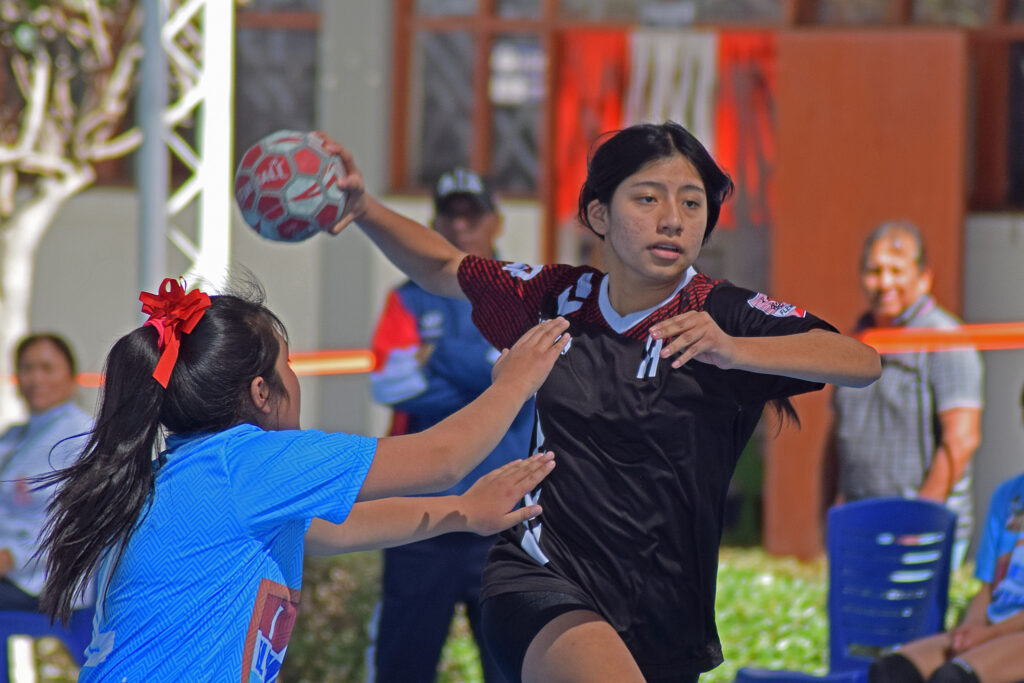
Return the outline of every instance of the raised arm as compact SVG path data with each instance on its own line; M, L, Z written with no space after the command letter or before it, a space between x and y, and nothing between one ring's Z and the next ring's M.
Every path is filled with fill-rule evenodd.
M457 483L493 450L507 431L524 403L540 386L569 340L567 320L556 318L539 324L525 333L495 365L493 383L473 402L430 428L418 433L379 439L374 459L359 495L359 500L441 491Z
M537 486L554 467L553 454L546 453L510 463L487 474L460 496L392 498L356 503L344 523L334 524L321 519L314 519L306 535L306 554L327 555L364 550L386 548L422 540L446 533L467 531L485 535L491 535L536 516L542 511L538 504L515 508L524 495Z
M780 375L810 381L857 387L868 385L881 375L881 361L874 349L851 337L830 331L817 329L790 335L755 337L734 337L724 333L707 312L691 311L655 325L650 332L656 338L674 338L663 347L661 356L666 358L679 353L672 365L679 368L692 358L725 369L739 369L759 373Z
M326 135L321 133L328 151L340 157L346 169L346 175L337 181L337 186L346 192L345 210L341 220L327 232L336 235L353 221L359 226L393 264L419 285L432 293L453 298L465 299L457 280L458 266L466 255L442 236L429 228L389 209L366 191L363 178L351 153Z

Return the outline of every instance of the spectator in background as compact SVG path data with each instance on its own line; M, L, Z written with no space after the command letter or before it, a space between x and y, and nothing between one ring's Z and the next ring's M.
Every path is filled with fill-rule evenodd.
M871 683L942 683L989 683L1024 680L1024 658L1020 654L1024 646L1024 474L1019 474L1001 484L992 495L989 511L984 524L976 561L975 575L983 584L971 602L961 624L950 631L914 641L873 663L869 673ZM1020 406L1024 410L1024 391Z
M86 442L85 434L92 429L91 418L73 402L77 387L75 358L69 345L61 336L46 333L29 335L16 346L15 357L18 389L30 412L28 423L14 425L0 437L0 578L0 610L39 611L39 596L44 584L45 558L34 558L39 534L46 520L46 508L53 490L34 490L28 479L65 466L75 459Z
M499 354L473 325L470 302L433 295L409 280L390 293L372 341L380 366L370 377L374 399L395 409L390 434L414 433L426 429L472 401L490 384L491 368ZM412 683L435 680L438 663L457 603L464 603L480 654L487 683L504 680L489 658L479 630L479 597L481 574L488 551L497 538L457 532L385 551L381 601L377 609L369 662L370 679L383 683ZM433 228L462 251L486 258L495 257L495 242L503 226L493 194L478 174L458 167L440 177L435 188ZM532 401L526 404L495 451L447 494L460 494L482 475L528 452L532 419Z
M865 388L837 387L833 398L834 420L825 456L823 501L827 506L836 501L837 489L842 501L885 496L918 497L943 502L958 515L953 566L961 565L967 549L972 522L971 459L980 442L980 419L982 404L982 361L977 350L961 348L932 352L920 351L882 355L882 377ZM939 306L931 294L932 273L926 261L925 247L918 229L909 222L885 222L866 239L861 258L861 283L869 308L857 324L858 331L874 327L956 328L962 322Z

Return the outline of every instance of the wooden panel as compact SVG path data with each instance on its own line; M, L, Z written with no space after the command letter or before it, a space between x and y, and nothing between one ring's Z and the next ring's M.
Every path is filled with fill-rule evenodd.
M942 303L956 312L961 307L963 222L965 207L965 181L967 62L966 37L958 30L899 30L790 31L780 34L778 95L778 176L771 262L772 294L814 311L847 332L864 306L859 286L858 265L863 238L882 220L904 218L916 222L923 232L935 272L935 292ZM766 443L766 479L765 544L770 552L810 557L820 552L819 499L819 467L829 415L828 390L798 400L802 429L788 427Z

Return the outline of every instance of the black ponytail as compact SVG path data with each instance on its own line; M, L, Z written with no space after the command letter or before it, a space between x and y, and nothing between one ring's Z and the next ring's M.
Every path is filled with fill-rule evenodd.
M54 618L67 621L76 598L80 597L108 547L123 546L152 491L154 454L160 432L159 417L164 391L151 376L157 360L156 329L139 328L119 340L108 355L102 401L94 430L80 458L69 467L44 477L43 483L60 485L52 502L40 553L47 553L47 586L41 597L40 608Z
M114 566L153 493L155 477L154 461L165 431L173 433L219 432L244 422L255 422L257 415L249 398L249 386L255 377L265 378L276 400L286 391L275 367L280 347L278 336L287 338L281 321L262 305L262 293L252 282L254 302L234 296L212 296L210 307L192 332L182 336L178 359L165 390L152 376L158 359L157 332L153 327L141 327L122 337L108 354L100 408L95 427L80 458L69 467L35 480L42 486L57 485L38 555L46 555L47 582L40 600L40 608L54 619L68 620L73 605L108 552L115 551Z

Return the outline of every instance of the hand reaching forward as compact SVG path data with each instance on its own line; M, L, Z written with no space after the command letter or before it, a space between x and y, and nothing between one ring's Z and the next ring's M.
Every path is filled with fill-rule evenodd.
M733 367L737 350L734 338L724 332L707 312L689 311L655 324L651 329L652 338L672 341L664 344L661 353L661 358L667 358L675 354L680 354L670 365L677 369L692 359L726 369Z
M493 384L516 383L525 391L525 396L531 395L537 391L547 377L555 362L570 341L570 336L567 331L569 323L564 318L558 317L538 324L522 335L511 348L503 350L492 371Z
M464 515L469 530L484 536L497 533L538 515L542 512L540 505L531 505L513 509L522 499L524 495L533 489L551 472L555 465L553 453L549 452L535 455L525 460L513 461L485 475L460 497L459 503L460 513Z

